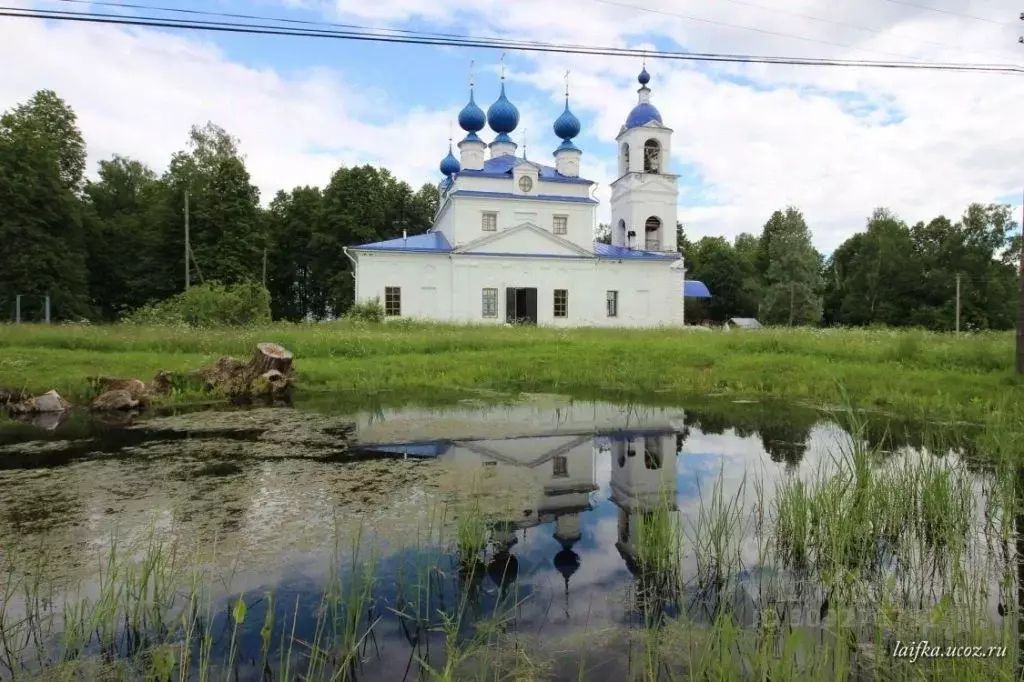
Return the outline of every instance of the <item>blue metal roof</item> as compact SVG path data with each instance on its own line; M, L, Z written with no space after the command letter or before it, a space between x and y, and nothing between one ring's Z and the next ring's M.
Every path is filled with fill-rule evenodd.
M657 121L660 125L663 121L660 113L656 107L648 102L643 102L636 105L630 112L627 117L624 127L626 129L640 127L651 121Z
M710 298L711 294L707 287L703 282L695 280L684 280L682 293L684 297L697 298Z
M482 170L473 170L465 169L459 174L463 177L479 177L510 178L512 174L512 169L519 164L526 162L521 158L510 155L503 155L498 157L486 160ZM562 175L553 167L530 162L539 168L539 180L546 181L593 185L593 181L578 177L570 177Z
M594 242L593 249L596 255L600 258L628 260L669 260L673 261L678 260L679 254L675 253L655 252L642 251L620 246L615 246L599 242Z
M571 203L598 204L598 201L587 197L579 197L541 194L535 195L529 195L515 194L511 192L498 192L471 190L457 190L451 193L451 196L467 196L483 198L491 198L525 200L530 200L553 201Z
M359 250L384 251L400 251L446 253L452 252L452 248L442 232L429 232L424 234L410 236L406 238L399 238L386 241L362 245L353 248Z

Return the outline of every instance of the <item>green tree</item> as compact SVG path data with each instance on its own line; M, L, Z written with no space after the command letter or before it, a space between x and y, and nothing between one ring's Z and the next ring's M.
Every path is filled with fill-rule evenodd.
M307 316L322 318L328 314L327 293L314 275L315 254L312 247L314 238L322 229L322 217L323 197L318 187L296 187L291 193L279 192L271 204L266 216L269 246L267 287L271 296L271 311L275 319L301 320Z
M826 322L830 324L861 325L876 323L891 325L905 324L907 315L914 303L920 276L918 265L914 262L913 243L910 229L888 209L878 208L867 221L867 229L844 242L829 259L824 268L825 312Z
M220 127L210 123L203 127L194 126L190 132L188 149L173 155L164 180L170 190L164 200L172 203L166 212L170 216L178 212L177 208L184 205L186 191L189 197L190 238L197 274L205 281L227 284L261 280L264 249L267 245L259 202L259 189L252 184L236 140ZM183 270L183 232L180 218L165 226L163 237L165 267L179 262Z
M86 199L85 222L89 268L89 290L93 307L102 319L112 320L137 307L168 294L170 289L157 279L158 266L161 215L158 211L166 191L153 171L140 162L120 156L99 162L98 180L86 182L84 193Z
M0 116L0 273L0 304L5 315L13 311L16 295L25 295L26 312L42 308L43 296L50 295L53 319L72 319L90 316L82 225L82 210L76 195L84 166L84 148L73 111L50 91L40 91L30 101Z
M759 266L763 267L764 298L761 303L760 314L761 319L771 324L819 324L822 314L822 303L820 295L820 275L821 257L812 245L810 232L800 211L792 206L783 211L776 211L766 224L762 234L759 255Z

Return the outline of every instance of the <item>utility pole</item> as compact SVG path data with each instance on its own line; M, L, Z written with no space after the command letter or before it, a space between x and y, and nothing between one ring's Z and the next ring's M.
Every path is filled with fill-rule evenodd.
M190 251L189 218L189 192L185 189L184 198L184 230L185 252L185 289L188 290L190 286Z
M961 274L958 272L956 276L956 303L955 326L956 335L959 335L960 331L960 322L961 300Z
M1024 375L1024 202L1022 202L1021 237L1021 249L1019 279L1018 313L1016 343L1016 373L1019 375ZM1024 13L1021 18L1024 19ZM1024 192L1021 197L1024 198Z

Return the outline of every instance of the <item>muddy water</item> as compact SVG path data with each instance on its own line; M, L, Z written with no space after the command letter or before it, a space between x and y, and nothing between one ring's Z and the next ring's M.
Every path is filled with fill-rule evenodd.
M712 498L737 499L745 510L758 501L768 509L776 482L820 469L851 437L824 413L772 405L727 403L672 409L575 402L550 396L501 405L464 404L442 410L410 409L344 414L287 408L188 411L98 423L77 415L62 424L6 425L0 429L0 545L9 566L43 566L54 590L60 594L97 595L101 565L115 544L121 552L139 552L155 538L175 545L190 564L207 566L217 577L213 597L220 607L244 596L250 611L239 640L244 660L240 678L257 680L265 592L300 614L295 636L310 638L325 583L335 570L348 571L357 539L364 559L372 558L377 581L372 636L365 641L359 679L383 680L416 679L410 657L435 635L413 637L398 614L410 604L411 567L429 553L438 568L433 600L457 604L461 593L451 540L457 533L457 518L472 506L486 519L489 548L483 559L477 609L491 611L513 592L515 617L504 625L535 646L547 667L533 677L576 679L576 668L564 663L566 651L585 653L610 676L623 672L620 630L635 620L639 518L668 494L685 524L698 528ZM921 425L877 423L865 436L892 456L911 456L924 445ZM752 626L759 608L750 583L755 571L747 570L731 600L738 623ZM972 461L971 439L960 432L932 440L947 457ZM747 539L736 546L744 567L758 564L758 543ZM702 571L695 553L684 553L682 573L690 579ZM699 619L700 598L675 604ZM284 627L291 619L283 609L276 621ZM226 612L213 618L221 627L229 620ZM222 636L213 644L219 652L228 644Z

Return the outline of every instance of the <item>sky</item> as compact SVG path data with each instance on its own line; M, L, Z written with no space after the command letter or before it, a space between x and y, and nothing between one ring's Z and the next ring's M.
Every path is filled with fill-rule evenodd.
M0 110L8 109L44 88L53 89L75 109L87 143L91 173L99 160L118 154L133 157L162 172L174 152L185 147L189 126L213 121L239 139L249 169L265 203L278 191L304 185L325 185L338 166L368 163L386 167L410 184L436 183L454 119L468 99L470 61L475 62L476 99L485 109L498 95L501 52L493 50L121 27L0 17ZM680 175L679 217L691 239L759 231L774 210L795 206L803 212L818 248L828 253L859 230L875 207L888 207L910 224L942 214L956 218L973 202L1013 203L1019 221L1024 183L1024 76L879 69L769 65L716 65L653 58L647 60L653 102L673 132L671 171ZM1024 64L1022 5L1012 0L539 0L184 0L134 0L135 4L481 36L640 49L893 61ZM614 138L636 100L639 58L511 52L506 55L507 93L523 114L513 140L526 145L528 158L548 163L558 142L551 127L564 106L565 72L569 71L570 103L581 122L582 175L598 182L599 221L609 222L609 185L616 171ZM44 1L7 0L4 5L129 14L138 10Z

